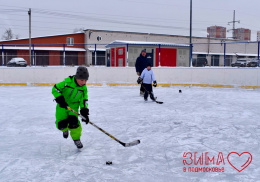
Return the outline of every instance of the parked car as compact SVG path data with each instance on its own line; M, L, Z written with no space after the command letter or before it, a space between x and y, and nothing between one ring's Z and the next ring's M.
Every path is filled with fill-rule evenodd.
M205 67L208 63L206 58L199 58L195 59L195 57L192 61L192 66L197 67Z
M252 60L248 61L247 66L248 67L257 67L258 61L257 59L250 59Z
M231 66L234 67L246 67L247 65L248 59L244 58L246 59L240 58L242 59L237 59L237 61L233 63L231 63Z
M12 58L7 64L8 67L26 67L27 65L27 61L22 58Z

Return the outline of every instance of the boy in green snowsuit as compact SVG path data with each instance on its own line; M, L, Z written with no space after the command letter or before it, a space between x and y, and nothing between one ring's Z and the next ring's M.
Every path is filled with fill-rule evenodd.
M57 103L56 110L56 127L63 132L63 137L68 139L69 131L72 139L73 139L75 144L78 148L82 148L83 146L80 140L82 128L79 120L77 115L67 109L67 106L78 112L80 107L80 113L87 119L82 121L88 124L89 120L88 97L86 83L89 77L88 71L86 67L81 66L77 68L76 75L70 76L63 81L54 85L52 89L52 93L54 96Z

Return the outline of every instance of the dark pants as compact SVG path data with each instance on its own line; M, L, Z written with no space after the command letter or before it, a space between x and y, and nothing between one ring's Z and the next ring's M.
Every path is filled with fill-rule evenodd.
M155 100L153 93L152 85L151 84L147 84L143 83L143 87L145 91L144 98L145 99L149 98L148 97L148 94L150 94L150 96L151 100Z

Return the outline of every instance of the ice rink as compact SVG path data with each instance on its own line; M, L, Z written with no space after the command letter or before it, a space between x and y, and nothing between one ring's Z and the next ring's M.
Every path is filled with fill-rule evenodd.
M8 87L0 87L0 140L0 181L7 182L33 182L46 181L51 182L88 181L92 182L96 181L159 182L175 182L240 181L251 182L260 181L260 108L260 90L213 88L191 88L187 87L155 88L154 91L159 100L165 103L161 105L155 103L150 100L146 103L139 95L139 88L135 86L131 87L110 87L104 86L100 87L88 86L89 98L90 120L103 129L124 142L129 142L140 139L141 143L136 146L125 148L91 125L82 124L83 129L81 141L85 147L79 152L71 138L63 139L61 131L57 130L55 124L55 104L51 91L52 87L28 87L10 86ZM207 152L211 159L214 155L216 161L219 153L223 153L224 161L219 165L211 163L207 166L204 161L202 165L198 164L184 165L183 160L190 161L188 157L184 158L184 154L190 152L193 156L197 152L198 157ZM229 164L227 157L230 152L236 152L240 154L247 152L252 155L252 162L240 173ZM183 172L184 167L224 167L224 172ZM234 166L245 163L243 156L231 159ZM113 165L107 166L105 161L112 161ZM180 88L183 93L178 93Z

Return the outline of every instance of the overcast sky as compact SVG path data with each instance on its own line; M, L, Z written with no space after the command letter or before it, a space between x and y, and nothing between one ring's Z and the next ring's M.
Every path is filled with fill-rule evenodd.
M190 15L190 0L98 0L12 0L8 1L4 0L0 0L0 39L7 28L11 28L15 34L18 34L20 38L26 38L29 36L28 31L29 20L28 13L30 7L32 10L32 37L61 34L72 33L76 28L108 30L153 33L179 35L189 35ZM227 25L228 22L233 20L233 10L236 10L236 20L240 20L240 24L236 23L236 28L248 28L252 30L251 38L252 42L256 40L256 32L260 30L259 19L259 14L260 0L193 0L193 35L203 37L207 36L207 26L217 25L226 27L228 29L232 29L232 25ZM227 37L232 37L231 31L227 33Z

